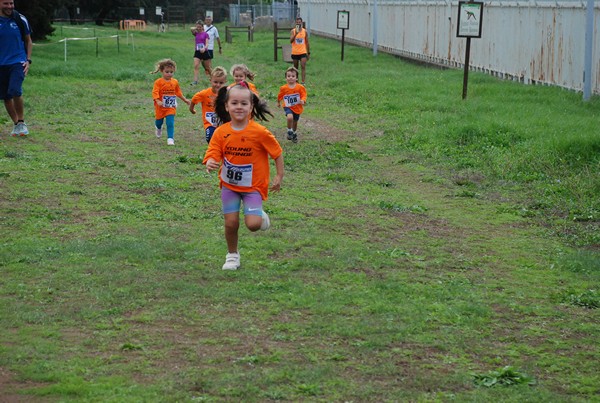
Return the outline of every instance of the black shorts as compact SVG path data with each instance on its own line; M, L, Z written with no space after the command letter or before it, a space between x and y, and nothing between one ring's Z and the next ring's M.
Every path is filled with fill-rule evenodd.
M209 54L210 51L206 50L205 52L200 52L198 49L194 54L194 58L196 58L202 60L210 60L211 58Z
M291 56L293 61L294 60L298 60L298 61L304 58L307 58L307 54L306 53L304 54L294 55L293 53Z

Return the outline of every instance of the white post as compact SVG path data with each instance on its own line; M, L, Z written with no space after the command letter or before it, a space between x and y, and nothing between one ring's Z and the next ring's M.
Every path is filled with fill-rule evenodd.
M373 56L377 56L378 44L378 5L377 0L374 0L373 5Z
M592 64L593 42L594 14L594 0L587 0L586 17L585 45L584 60L584 77L583 100L587 101L591 98L592 80Z
M64 38L64 60L66 63L67 59L67 38Z

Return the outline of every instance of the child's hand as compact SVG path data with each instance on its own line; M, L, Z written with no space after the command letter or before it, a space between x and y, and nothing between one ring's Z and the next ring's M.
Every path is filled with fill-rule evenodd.
M190 102L189 110L192 114L196 114L195 107L194 109L194 104L191 104Z
M275 176L271 182L270 191L276 192L281 190L281 184L282 178L278 177L280 176Z
M214 170L215 170L219 169L220 163L217 161L211 158L206 163L207 172L210 173Z
M163 106L163 102L159 100L156 101L157 105L162 107Z

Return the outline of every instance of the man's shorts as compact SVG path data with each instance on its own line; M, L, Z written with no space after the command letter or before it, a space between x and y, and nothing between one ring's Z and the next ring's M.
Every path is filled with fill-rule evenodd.
M304 54L300 54L296 55L292 54L291 56L293 61L294 60L298 60L298 61L304 58L307 58L308 56L305 52Z
M210 51L206 50L205 52L201 52L198 50L196 50L193 57L202 60L210 60L210 59L208 52Z
M22 96L22 85L25 78L23 66L21 63L5 66L0 66L0 99L4 100L8 100L13 98Z
M293 119L294 121L298 121L300 117L300 115L293 112L290 108L286 107L283 108L286 115L291 114L293 115Z

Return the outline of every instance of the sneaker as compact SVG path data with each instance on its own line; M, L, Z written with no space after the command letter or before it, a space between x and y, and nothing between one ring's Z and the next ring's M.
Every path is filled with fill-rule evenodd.
M270 220L268 215L263 209L262 214L262 223L260 229L262 230L266 230L270 228Z
M155 131L155 133L157 138L161 138L162 134L162 128L157 128L156 126Z
M222 268L224 270L237 270L240 266L240 257L239 253L227 253L225 263Z
M288 140L292 140L294 132L292 131L294 130L288 129L287 132L287 138Z
M190 86L196 86L198 83L198 81L194 81L190 83Z
M13 134L13 136L17 134L20 136L27 136L29 133L27 126L24 122L18 122L16 126L13 131L16 134Z
M167 141L167 145L174 145L174 139L172 138L168 138Z
M11 136L15 137L16 135L17 137L17 127L18 125L16 124L15 123L11 132Z
M293 143L297 143L298 141L297 133L295 132L293 132L292 135L292 139L291 139Z

